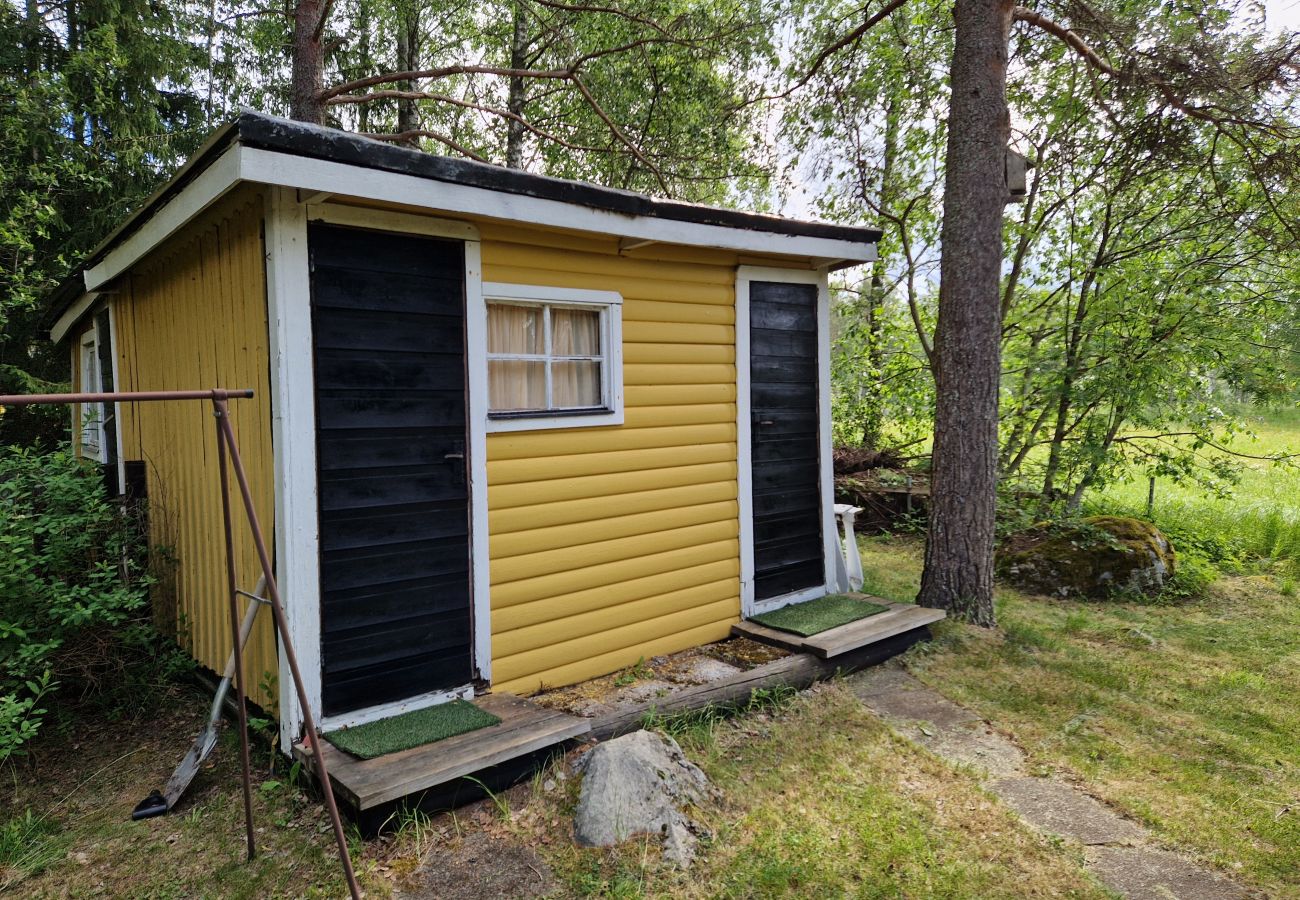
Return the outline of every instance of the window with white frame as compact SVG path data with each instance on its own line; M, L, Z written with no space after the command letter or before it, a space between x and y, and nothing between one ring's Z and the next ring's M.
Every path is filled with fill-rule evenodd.
M82 457L104 462L103 404L81 404L77 408L80 414L79 431ZM93 327L88 329L82 337L80 345L80 388L82 392L93 393L102 391L102 381L101 362L96 337L96 331Z
M611 292L488 283L483 285L487 316L487 374L490 421L494 430L620 423L622 419L621 348L621 295Z

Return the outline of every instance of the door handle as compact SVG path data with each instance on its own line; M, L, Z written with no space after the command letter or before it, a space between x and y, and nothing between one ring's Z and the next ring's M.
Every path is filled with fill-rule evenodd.
M464 453L460 451L452 451L444 454L444 460L464 460Z

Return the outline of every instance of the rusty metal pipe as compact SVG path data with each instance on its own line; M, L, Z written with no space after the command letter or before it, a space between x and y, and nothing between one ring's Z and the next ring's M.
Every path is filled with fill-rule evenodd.
M228 390L214 389L195 391L161 391L39 394L19 395L0 395L0 406L23 406L39 404L77 404L179 400L215 400L219 394L232 399L247 399L255 396L252 389Z
M239 729L243 794L246 830L247 860L252 861L256 853L252 801L252 782L247 718L245 678L239 624L237 578L231 516L226 442L220 424L230 417L227 400L213 398L214 415L218 421L216 433L220 478L223 531L227 577L229 616L233 644L234 672Z
M304 720L304 729L310 746L317 775L321 783L349 889L353 900L360 900L360 891L351 862L348 845L317 733L314 719L306 693L284 613L277 584L238 448L229 418L218 418L218 423L226 442L259 559L266 577L267 592L286 661L292 674ZM225 399L217 392L213 392L214 401Z

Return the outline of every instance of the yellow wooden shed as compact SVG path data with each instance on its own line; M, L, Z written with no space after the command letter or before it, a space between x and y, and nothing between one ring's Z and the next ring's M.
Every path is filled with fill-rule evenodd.
M264 526L273 533L276 572L314 713L326 729L489 690L525 695L612 672L639 660L722 639L743 616L838 589L830 452L828 270L873 260L878 231L691 205L431 155L274 117L246 113L216 132L188 164L88 258L79 284L54 309L52 335L72 348L75 390L254 389L255 399L232 401L233 419ZM118 471L118 483L144 482L153 543L166 549L176 635L203 665L220 671L230 649L211 412L205 404L155 403L76 412L83 449ZM279 710L284 748L301 734L302 715L265 618L248 655L253 698ZM251 582L258 570L250 540L240 537L238 568Z

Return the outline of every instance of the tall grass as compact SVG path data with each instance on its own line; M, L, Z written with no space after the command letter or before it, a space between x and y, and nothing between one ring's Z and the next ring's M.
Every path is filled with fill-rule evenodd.
M1241 564L1256 560L1280 561L1300 572L1300 467L1246 458L1240 481L1224 496L1216 496L1197 485L1157 478L1151 519L1178 544L1198 550L1220 563ZM1235 450L1256 456L1300 452L1300 409L1242 411L1255 437L1241 437L1232 445ZM1148 482L1139 475L1129 482L1112 485L1088 498L1090 512L1118 512L1144 518L1147 514Z

